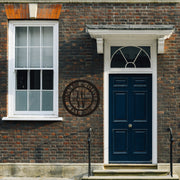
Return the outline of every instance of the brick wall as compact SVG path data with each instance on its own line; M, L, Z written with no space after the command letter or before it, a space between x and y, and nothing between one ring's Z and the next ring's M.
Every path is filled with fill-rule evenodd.
M158 162L168 162L168 152L169 136L166 130L170 125L173 129L175 137L174 162L180 162L180 144L178 141L180 138L180 83L179 85L180 76L180 4L163 4L159 3L155 4L126 4L124 3L116 4L68 3L62 4L62 6L59 22L59 112L59 116L62 116L64 120L61 122L4 122L0 121L0 162L87 162L87 128L93 127L92 156L92 162L103 162L103 68L103 55L98 55L96 51L96 42L86 33L85 28L86 24L170 24L175 25L176 30L170 39L166 41L166 53L158 56ZM79 79L85 79L91 81L98 89L100 93L100 104L95 112L85 117L77 117L73 116L66 111L62 102L62 96L64 88L72 81ZM7 109L7 59L7 30L8 22L5 12L4 5L0 4L0 61L0 89L1 117L6 115ZM47 6L40 3L40 7Z

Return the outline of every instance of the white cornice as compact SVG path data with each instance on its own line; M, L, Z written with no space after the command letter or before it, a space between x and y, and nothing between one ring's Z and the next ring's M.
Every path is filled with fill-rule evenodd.
M180 3L180 0L0 0L0 3Z
M122 36L130 36L128 37L135 36L149 36L157 38L157 37L159 38L164 37L162 38L166 39L171 35L173 31L171 30L88 30L89 35L90 33L91 38L96 38L94 39L101 38L108 39L113 37L117 38L119 35L119 37Z
M103 41L106 40L118 39L120 40L126 38L126 39L130 38L130 39L134 38L138 39L143 37L144 41L148 39L154 40L158 40L158 53L160 54L164 53L164 46L165 40L171 36L174 31L174 27L170 25L87 25L87 31L90 35L92 39L93 38L96 39L97 45L97 51L99 54L103 54Z

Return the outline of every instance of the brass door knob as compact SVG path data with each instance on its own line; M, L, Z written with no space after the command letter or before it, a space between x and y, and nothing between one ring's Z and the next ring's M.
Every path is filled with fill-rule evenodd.
M131 128L132 128L132 124L128 124L128 127Z

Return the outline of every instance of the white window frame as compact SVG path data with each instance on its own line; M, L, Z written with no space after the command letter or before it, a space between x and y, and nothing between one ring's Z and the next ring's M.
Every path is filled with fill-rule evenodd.
M62 117L58 117L58 65L58 53L59 45L58 40L59 28L59 23L56 21L27 21L21 20L23 21L9 21L9 25L8 44L8 116L3 118L3 120L19 120L17 121L23 120L27 120L36 121L40 120L47 121L58 120L56 121L62 120ZM31 111L24 113L25 112L20 113L15 111L15 86L16 82L15 63L15 28L20 26L23 27L32 26L30 27L35 26L40 27L44 26L49 27L47 26L53 27L53 73L54 71L53 80L53 92L54 90L53 97L53 111L45 111L31 112Z

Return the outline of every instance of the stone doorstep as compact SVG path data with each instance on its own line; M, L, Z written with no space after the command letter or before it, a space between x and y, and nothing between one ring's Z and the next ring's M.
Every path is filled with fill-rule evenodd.
M172 176L174 177L168 176L97 176L83 177L82 180L179 180L178 176L176 175Z
M171 177L169 176L162 176L158 177L150 176L143 177L142 175L142 177L132 176L124 176L118 177L120 176L116 177L118 176L111 177L107 176L108 177L99 177L99 178L92 176L94 177L90 176L92 177L85 177L82 179L91 180L179 180L178 176ZM0 180L71 180L73 179L58 178L56 177L52 178L54 177L49 178L43 177L0 177Z
M73 180L71 179L64 178L50 177L0 177L0 180Z
M112 170L117 169L129 169L133 170L131 169L137 169L135 170L139 169L141 170L144 169L152 169L150 170L154 169L158 169L157 165L155 164L104 164L104 169L114 169Z
M133 176L137 175L142 176L156 176L169 175L169 171L164 170L152 169L115 169L113 170L94 170L93 172L94 176L126 176L124 175L129 176Z
M90 177L85 176L81 179L84 180L179 180L179 177L176 175L175 174L172 178L169 174L169 172L170 171L161 169L161 170L157 168L157 165L147 164L148 165L138 164L139 165L133 164L120 165L113 164L108 165L105 165L103 170L94 170L93 172L94 176L90 176Z

